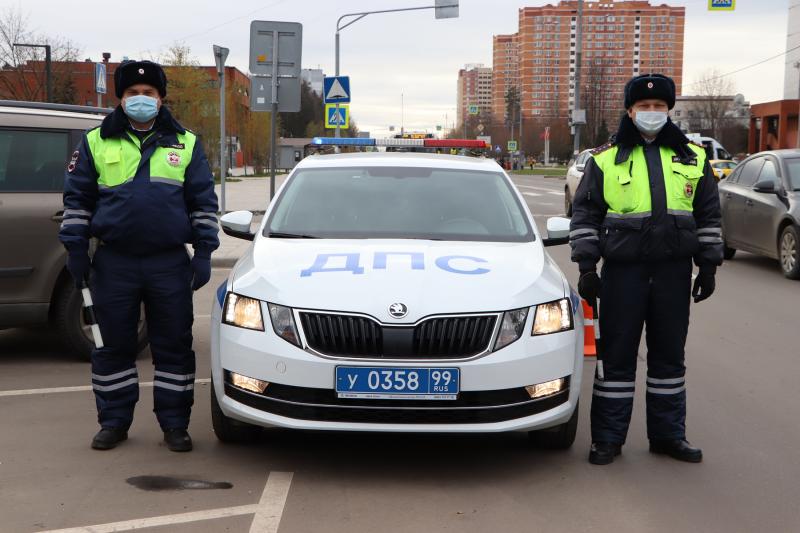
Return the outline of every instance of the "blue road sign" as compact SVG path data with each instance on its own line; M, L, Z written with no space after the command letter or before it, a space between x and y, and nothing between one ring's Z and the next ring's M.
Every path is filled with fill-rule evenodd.
M326 104L325 109L326 122L325 127L329 129L335 128L338 126L342 128L349 128L350 115L349 113L349 105L340 105L337 111L336 104Z
M349 76L337 76L335 77L325 77L323 81L323 89L324 103L348 103L351 101L350 90Z
M95 64L95 88L97 93L103 94L107 94L107 77L106 64L99 62Z

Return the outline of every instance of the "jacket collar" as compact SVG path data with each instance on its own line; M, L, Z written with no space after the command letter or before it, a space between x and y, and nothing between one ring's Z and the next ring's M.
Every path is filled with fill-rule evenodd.
M100 128L100 136L104 139L112 137L124 135L125 131L129 129L130 123L120 104L103 121ZM166 106L162 105L156 118L153 128L154 131L159 131L165 134L184 134L186 130L172 115L169 111Z
M646 145L645 141L631 119L626 113L622 118L618 129L612 140L619 148L616 158L615 164L620 164L628 160L634 148L638 145ZM687 146L691 142L672 121L669 117L667 123L653 142L659 146L666 146L672 149L680 158L682 162L687 162L695 157L695 153Z

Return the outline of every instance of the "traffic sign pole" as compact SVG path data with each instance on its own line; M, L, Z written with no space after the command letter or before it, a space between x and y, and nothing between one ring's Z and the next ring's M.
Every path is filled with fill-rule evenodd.
M229 52L228 48L213 45L213 49L220 83L220 172L221 194L221 213L225 215L226 209L226 176L227 172L226 157L227 153L225 119L225 79L224 64Z
M278 109L278 78L279 46L279 33L276 29L273 33L273 49L272 72L271 82L272 86L272 104L271 117L270 140L270 201L274 197L276 165L276 124Z

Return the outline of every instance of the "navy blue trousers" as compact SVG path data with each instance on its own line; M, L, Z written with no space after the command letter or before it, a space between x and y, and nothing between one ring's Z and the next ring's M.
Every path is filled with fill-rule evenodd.
M624 444L632 414L637 357L643 327L646 323L647 364L646 397L647 431L649 439L685 439L685 422L686 406L684 350L688 330L692 264L690 259L648 263L624 263L604 262L601 274L602 280L600 299L600 327L604 380L595 375L591 412L592 441Z
M141 305L144 304L150 347L155 368L153 392L156 416L162 429L187 428L192 407L195 370L195 356L192 350L192 327L193 319L190 260L185 249L179 248L146 256L126 255L107 246L100 246L94 257L90 282L96 315L105 346L92 352L92 380L100 425L105 428L127 428L132 424L134 408L139 396L138 377L136 366L137 330Z

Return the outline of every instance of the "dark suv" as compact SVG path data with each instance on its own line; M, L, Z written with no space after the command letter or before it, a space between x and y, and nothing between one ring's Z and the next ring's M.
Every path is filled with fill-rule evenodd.
M0 329L14 327L51 324L70 352L82 358L89 358L93 344L90 331L84 324L81 309L81 297L65 267L66 253L57 236L63 215L62 193L65 168L70 156L85 131L99 125L109 110L89 107L0 100ZM144 348L147 339L143 321L139 328L140 347Z

